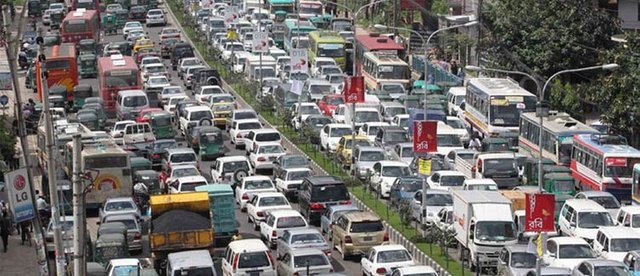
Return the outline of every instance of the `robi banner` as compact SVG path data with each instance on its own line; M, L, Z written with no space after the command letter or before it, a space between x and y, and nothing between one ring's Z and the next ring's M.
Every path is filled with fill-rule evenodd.
M365 101L364 76L354 76L352 77L346 77L345 80L344 92L345 98L345 103L360 103Z
M415 153L428 153L437 151L437 121L414 121L413 134L414 139L413 142L413 149Z
M554 194L547 194L535 193L537 194L526 193L525 203L526 201L525 214L525 231L530 232L550 232L555 231L555 199Z

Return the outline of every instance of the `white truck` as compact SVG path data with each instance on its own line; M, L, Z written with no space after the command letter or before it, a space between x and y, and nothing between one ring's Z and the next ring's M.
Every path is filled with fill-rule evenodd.
M511 201L506 198L497 192L491 191L477 191L455 190L452 192L453 200L453 212L454 220L453 227L456 233L456 240L458 241L460 254L461 259L466 258L471 265L471 270L497 267L499 254L504 246L516 244L517 240L516 228L513 218L511 206Z
M481 179L488 178L494 180L500 189L509 189L519 185L519 171L517 161L517 156L513 153L476 153L473 159L465 159L459 156L456 156L455 163L455 170L462 172L469 179Z

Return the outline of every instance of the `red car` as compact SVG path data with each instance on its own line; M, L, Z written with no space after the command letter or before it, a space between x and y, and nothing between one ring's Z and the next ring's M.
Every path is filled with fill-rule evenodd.
M136 118L136 122L141 123L147 122L148 123L150 119L150 114L156 112L160 112L164 110L160 108L145 108L140 111L138 117Z
M341 94L328 94L330 95L325 95L318 103L318 105L320 109L323 114L328 116L332 116L332 112L336 109L338 105L343 104L344 104L344 96Z

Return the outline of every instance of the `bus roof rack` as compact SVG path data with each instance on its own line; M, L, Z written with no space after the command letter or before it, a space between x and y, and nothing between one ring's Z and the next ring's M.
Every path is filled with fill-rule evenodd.
M86 9L84 8L80 8L76 9L73 13L73 16L76 17L84 16L83 15L85 11L86 13Z
M591 137L592 140L600 145L628 145L627 139L624 137L620 135L616 135L596 134L592 134Z
M111 55L110 57L114 66L122 66L126 65L126 60L125 62L124 58L122 54L114 54L116 55Z

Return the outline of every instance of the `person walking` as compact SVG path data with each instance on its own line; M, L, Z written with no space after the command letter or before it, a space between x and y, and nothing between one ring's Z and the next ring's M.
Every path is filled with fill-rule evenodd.
M11 222L9 218L8 212L5 210L3 211L2 212L2 217L0 221L0 236L2 240L3 248L3 252L7 253L8 241L8 237L10 233Z
M21 245L23 245L26 243L28 243L30 247L31 245L31 235L30 235L32 230L31 227L31 221L27 220L28 221L24 221L19 224L20 228L21 240Z

